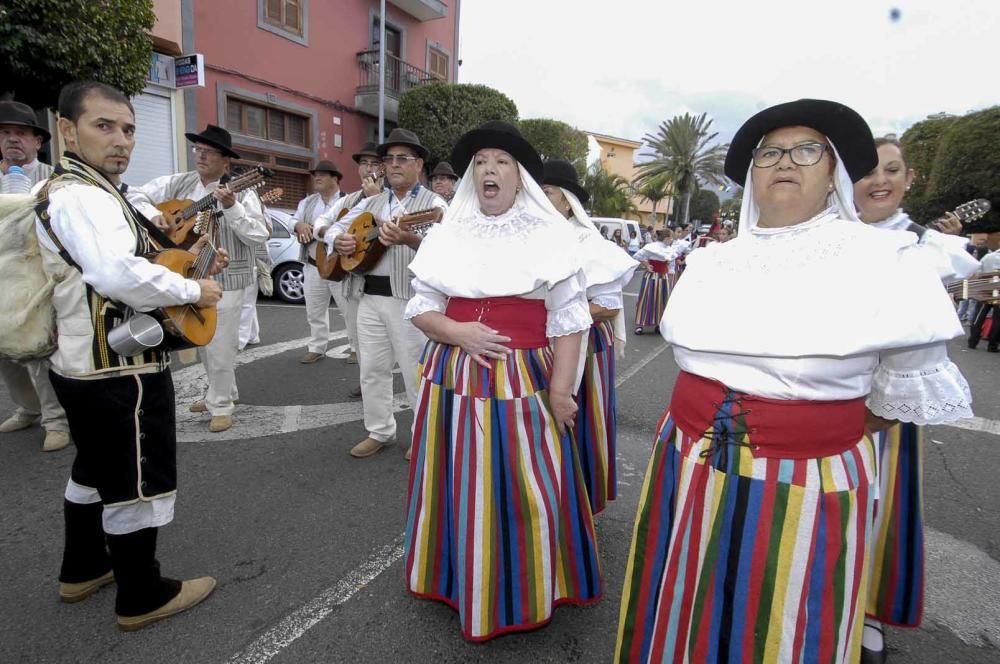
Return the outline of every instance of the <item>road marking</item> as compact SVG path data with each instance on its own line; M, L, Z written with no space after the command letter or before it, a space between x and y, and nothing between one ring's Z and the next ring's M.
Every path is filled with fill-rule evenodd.
M638 293L627 292L623 292L623 296L636 297L638 297Z
M631 366L631 367L618 377L616 381L616 388L620 387L642 369L670 347L664 342L659 348Z
M244 650L228 660L228 664L264 664L329 615L336 607L345 603L363 587L371 582L403 556L403 533L392 542L377 549L359 566L352 570L335 584L288 616L253 642Z
M994 435L1000 435L1000 420L992 420L979 417L972 417L943 425L947 426L962 429L987 433Z

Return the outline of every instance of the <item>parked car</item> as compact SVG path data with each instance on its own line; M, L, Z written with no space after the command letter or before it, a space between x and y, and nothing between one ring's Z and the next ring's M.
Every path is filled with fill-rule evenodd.
M623 238L627 245L627 250L630 255L638 251L641 246L641 240L640 229L638 221L616 218L593 217L592 220L599 230L603 228L607 229L606 235L609 239L612 238L615 230L620 230Z
M275 296L286 302L297 304L304 302L304 281L303 264L299 259L301 246L292 233L291 217L294 211L270 208L266 210L272 223L272 231L267 243L268 251L272 264L272 274Z

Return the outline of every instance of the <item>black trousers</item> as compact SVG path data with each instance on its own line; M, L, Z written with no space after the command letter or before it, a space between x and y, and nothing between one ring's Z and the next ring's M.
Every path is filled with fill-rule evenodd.
M983 304L980 308L970 327L970 333L968 344L971 347L975 347L981 339L981 332L989 312L994 312L992 324L988 339L988 347L995 348L1000 344L1000 308L995 304Z

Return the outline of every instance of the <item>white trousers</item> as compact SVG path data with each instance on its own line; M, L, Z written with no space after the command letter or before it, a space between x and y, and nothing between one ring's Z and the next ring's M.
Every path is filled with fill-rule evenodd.
M393 408L393 365L397 362L402 373L408 399L411 406L416 403L417 367L422 351L427 339L410 321L403 318L407 301L399 298L365 294L360 300L357 317L360 373L363 404L364 424L371 438L383 442L393 440L397 432Z
M244 298L241 309L240 315L239 338L238 348L242 350L250 343L259 343L260 329L256 305L259 289L259 287L245 289ZM254 273L256 279L256 269Z
M357 314L359 301L354 298L347 298L343 293L342 283L323 279L315 266L307 263L303 266L305 306L311 335L307 351L322 354L326 353L330 328L329 319L329 304L331 295L345 320L347 334L351 351L358 352L357 335Z
M68 432L69 428L65 413L48 378L49 363L47 359L30 361L23 365L3 358L0 362L0 373L10 393L11 398L17 407L17 413L29 416L41 416L41 425L47 431L57 431Z
M231 415L235 409L234 402L239 397L235 376L235 360L238 352L240 316L247 289L256 289L258 284L254 283L243 289L224 291L222 298L217 305L217 328L212 341L207 345L198 349L198 355L205 368L208 379L208 390L205 401L211 416Z

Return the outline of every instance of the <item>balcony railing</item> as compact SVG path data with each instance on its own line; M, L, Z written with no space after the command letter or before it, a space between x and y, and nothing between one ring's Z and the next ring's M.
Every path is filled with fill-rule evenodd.
M397 57L387 53L386 58L385 85L386 94L398 98L403 93L412 88L420 86L439 79L432 74L407 63ZM357 95L378 94L379 86L379 50L370 50L357 53L359 80Z

